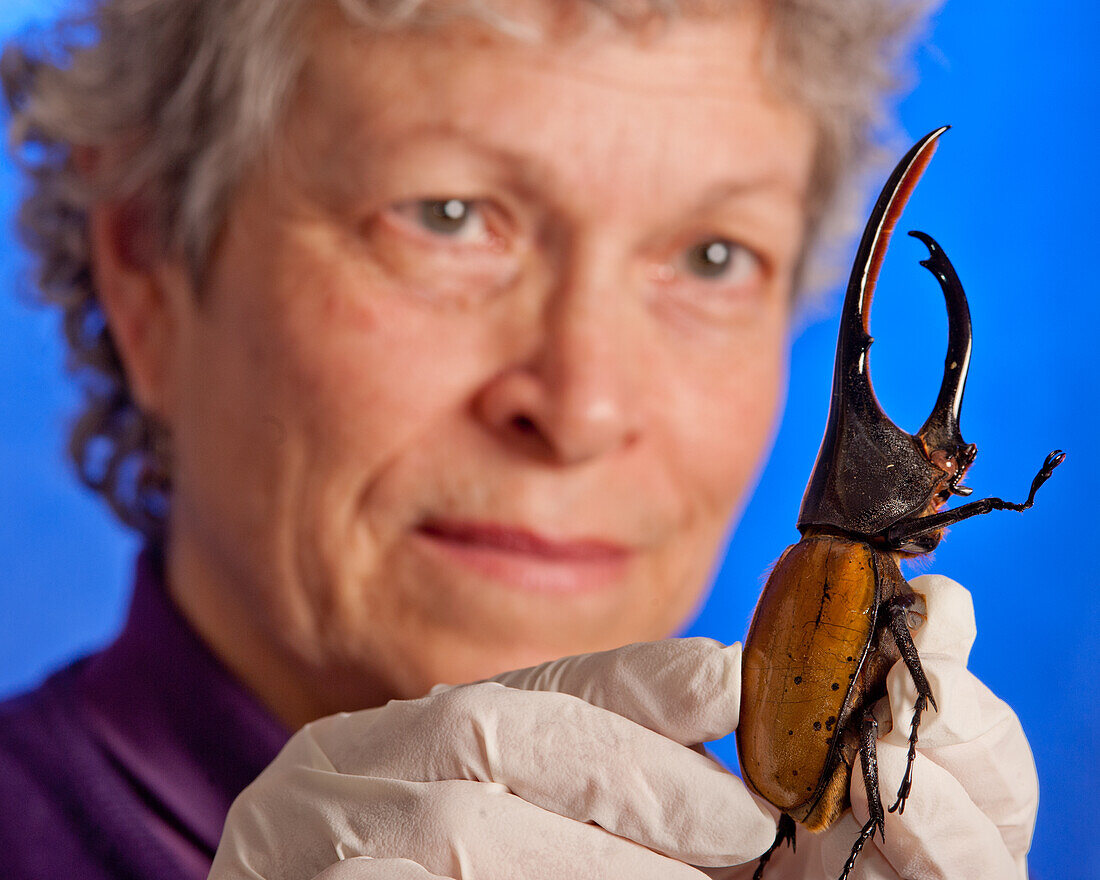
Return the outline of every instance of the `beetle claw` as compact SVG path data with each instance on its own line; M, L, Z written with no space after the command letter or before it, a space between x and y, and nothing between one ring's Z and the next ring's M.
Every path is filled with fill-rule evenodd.
M1055 450L1048 455L1044 463L1043 470L1046 474L1048 478L1056 467L1063 463L1066 457L1066 453L1061 450Z
M854 844L848 859L838 880L847 880L858 856L864 847L867 841L873 839L876 829L879 833L881 840L885 844L885 824L883 818L872 815L862 829L859 837Z
M1046 458L1042 467L1033 480L1027 501L1020 506L1019 510L1026 510L1032 506L1035 494L1042 485L1053 475L1054 469L1060 465L1066 458L1066 453L1061 450L1053 450Z
M764 870L773 853L785 842L789 844L793 852L796 848L796 828L794 820L785 813L780 816L777 826L777 833L774 841L767 851L760 857L757 867L753 875L753 880L762 880Z

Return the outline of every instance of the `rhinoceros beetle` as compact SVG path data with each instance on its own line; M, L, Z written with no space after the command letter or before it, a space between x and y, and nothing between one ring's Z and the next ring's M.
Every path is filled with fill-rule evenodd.
M909 631L907 618L916 596L898 569L900 557L927 554L939 544L946 526L995 510L1027 510L1039 488L1066 456L1052 451L1033 480L1027 500L1018 504L991 497L943 510L950 497L972 494L959 483L976 456L976 447L961 438L959 416L971 352L971 321L965 293L949 260L931 236L912 231L930 253L921 263L937 278L946 302L949 331L944 377L933 411L915 436L903 431L885 415L872 390L868 365L870 304L890 235L908 197L935 150L943 126L920 139L896 166L875 204L860 243L843 303L827 427L796 521L802 540L786 549L772 570L755 610L744 647L742 710L736 740L744 782L781 811L778 834L755 871L759 879L770 856L785 841L794 846L795 821L816 832L832 825L848 806L851 773L859 756L871 815L854 844L839 880L847 878L860 851L876 831L885 840L885 815L877 777L875 702L886 694L886 674L898 659L904 661L918 693L912 714L906 770L890 812L902 812L910 793L921 717L928 705L937 706Z

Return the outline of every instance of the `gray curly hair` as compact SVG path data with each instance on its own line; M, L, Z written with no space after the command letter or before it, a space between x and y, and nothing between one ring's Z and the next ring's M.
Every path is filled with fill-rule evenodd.
M121 520L152 538L161 538L168 513L171 465L166 432L135 404L98 299L92 273L88 227L89 207L97 200L139 198L153 221L158 248L184 258L198 288L236 183L276 135L308 51L299 26L318 0L89 0L89 7L37 36L8 46L0 59L0 74L11 114L10 140L30 183L18 217L21 236L36 258L39 302L61 308L70 369L83 386L85 402L70 431L70 453L82 481L107 500ZM927 13L930 0L765 0L770 15L768 65L775 86L810 111L818 130L815 181L807 221L807 256L800 272L798 290L809 288L837 242L848 240L861 210L861 175L873 164L875 135L886 130L885 100L898 86L897 64L914 29ZM330 0L356 25L377 29L424 26L442 13L471 15L522 38L526 32L489 0ZM610 17L625 27L657 18L727 8L747 0L574 0L587 15ZM83 148L121 150L126 158L108 178L90 181L78 166L78 151Z

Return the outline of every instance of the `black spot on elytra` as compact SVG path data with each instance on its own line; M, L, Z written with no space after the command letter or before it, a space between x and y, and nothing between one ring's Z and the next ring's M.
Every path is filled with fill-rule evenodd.
M793 736L793 730L789 730L788 733L789 736Z
M835 691L839 690L839 683L835 682L831 685L831 690Z
M847 662L851 662L855 659L851 656L849 656L845 659L847 659Z
M827 730L831 731L836 722L836 716L830 716L825 723Z
M821 729L822 725L820 721L816 721L813 723L813 727L815 731L819 731Z
M802 677L800 676L795 676L794 680L794 684L798 685L802 683Z

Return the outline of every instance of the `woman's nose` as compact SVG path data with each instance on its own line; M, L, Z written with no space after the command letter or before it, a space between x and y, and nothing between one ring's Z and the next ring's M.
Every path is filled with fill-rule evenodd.
M496 374L481 390L475 403L479 419L503 442L523 453L561 464L580 464L621 450L637 442L641 427L641 401L637 392L639 374L645 372L644 365L630 357L630 333L610 315L577 304L556 306L544 319L533 354Z

